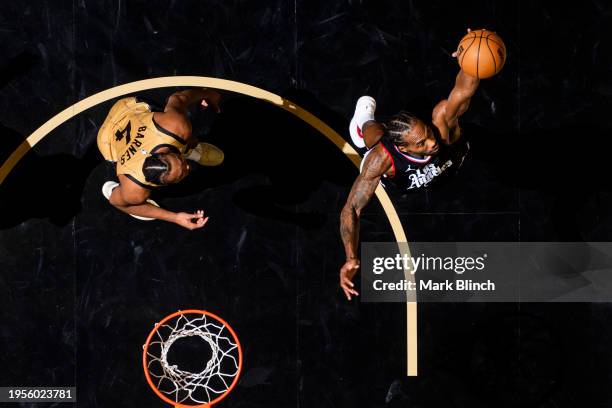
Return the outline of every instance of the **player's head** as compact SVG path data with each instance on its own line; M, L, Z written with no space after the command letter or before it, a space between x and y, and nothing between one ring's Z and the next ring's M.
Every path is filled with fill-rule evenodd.
M161 185L177 183L187 176L190 170L190 167L187 161L182 155L174 153L156 153L146 158L142 168L146 181Z
M439 149L439 144L432 129L422 121L415 116L407 112L403 111L393 116L385 125L386 129L385 136L403 152L421 155L435 155Z

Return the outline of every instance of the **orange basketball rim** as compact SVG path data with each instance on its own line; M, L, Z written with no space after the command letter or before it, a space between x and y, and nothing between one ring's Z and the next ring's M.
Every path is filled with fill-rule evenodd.
M242 368L243 359L241 345L235 332L227 322L209 311L191 309L177 312L166 317L154 326L143 347L142 361L146 380L157 396L165 402L178 408L210 407L225 398L237 384ZM186 337L198 337L210 346L210 358L201 372L190 372L168 362L168 352L175 341Z

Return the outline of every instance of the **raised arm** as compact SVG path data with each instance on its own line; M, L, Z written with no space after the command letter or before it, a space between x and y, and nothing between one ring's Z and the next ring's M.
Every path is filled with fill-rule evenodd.
M355 181L350 192L346 203L342 210L340 220L340 233L345 248L346 260L340 271L340 285L349 301L352 295L358 296L358 292L354 288L352 280L360 266L360 262L358 258L359 230L359 221L361 212L369 202L373 196L383 174L391 168L391 160L379 145L369 153L364 162L362 171Z
M455 84L448 98L439 102L434 109L432 116L432 120L434 124L440 131L442 137L447 144L453 143L459 135L458 131L458 118L466 112L469 106L471 98L475 93L479 85L480 80L467 74L461 69L456 77ZM456 57L456 53L453 53L453 57Z
M470 76L462 70L460 70L456 77L455 84L449 95L444 118L449 123L453 123L457 121L458 117L466 112L469 106L470 100L475 93L479 85L480 80L478 78Z
M214 90L203 88L197 88L180 91L172 94L168 99L163 112L155 112L155 120L165 129L177 135L185 140L191 149L197 142L192 136L192 126L187 114L190 107L196 104L200 104L203 108L212 107L217 113L220 112L219 104L220 98L220 94Z
M177 92L171 95L168 99L164 111L166 113L178 112L184 114L186 114L189 108L193 105L199 103L205 108L212 106L216 113L220 112L219 106L220 94L213 90L205 88L197 88L195 89L190 89Z

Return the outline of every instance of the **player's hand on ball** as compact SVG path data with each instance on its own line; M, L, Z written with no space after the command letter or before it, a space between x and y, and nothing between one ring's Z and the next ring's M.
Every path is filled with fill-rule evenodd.
M354 283L351 281L360 267L360 261L357 259L348 259L342 267L340 271L340 285L349 301L352 295L357 296L360 294L354 289Z
M181 212L176 214L176 218L175 223L185 228L192 230L196 229L201 228L208 222L209 217L204 217L204 210L199 210L194 213L189 213Z
M475 78L482 79L490 78L500 72L506 62L507 53L505 45L502 39L496 32L485 29L472 30L468 29L467 34L463 36L458 45L456 51L452 54L456 59L463 73Z
M452 53L452 56L453 58L457 58L458 56L458 50L459 52L458 48L456 51ZM472 30L469 28L467 28L467 33L469 34Z

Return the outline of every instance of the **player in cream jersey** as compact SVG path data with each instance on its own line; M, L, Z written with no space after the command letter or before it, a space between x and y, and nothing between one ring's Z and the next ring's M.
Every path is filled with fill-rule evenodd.
M204 166L215 166L221 164L224 158L223 152L211 144L199 143L193 135L190 121L187 115L189 107L199 103L205 108L210 106L218 113L220 96L217 92L206 89L192 89L171 94L163 111L155 112L151 105L134 97L122 98L114 104L98 133L97 141L99 150L107 161L115 163L119 183L109 181L105 183L102 190L105 197L117 208L139 219L146 220L158 219L176 223L188 229L202 228L208 219L202 210L191 213L182 212L176 213L161 208L149 198L152 189L180 182L190 171L190 162L194 161Z

